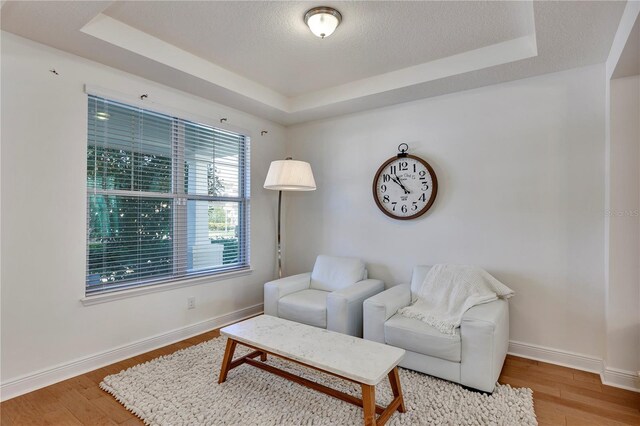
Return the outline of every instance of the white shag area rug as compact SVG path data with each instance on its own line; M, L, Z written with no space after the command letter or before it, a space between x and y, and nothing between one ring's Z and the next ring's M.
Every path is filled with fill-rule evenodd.
M219 385L217 381L227 338L220 337L133 367L116 374L105 377L100 386L148 425L261 425L363 425L363 412L361 408L326 395L246 364L231 370L225 383ZM507 385L498 385L492 396L467 390L458 385L405 369L400 369L400 376L407 413L393 413L388 425L536 425L532 391L527 388L513 388ZM293 373L360 397L360 387L350 382L269 355L267 362ZM376 402L385 407L393 397L387 380L383 380L376 388ZM235 357L243 355L250 351L238 344Z

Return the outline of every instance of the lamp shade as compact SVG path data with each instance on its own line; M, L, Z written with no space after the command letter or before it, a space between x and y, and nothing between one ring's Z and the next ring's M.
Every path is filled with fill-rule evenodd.
M289 160L279 160L271 162L264 184L264 188L272 190L293 191L312 191L317 189L310 164L306 162L288 159Z

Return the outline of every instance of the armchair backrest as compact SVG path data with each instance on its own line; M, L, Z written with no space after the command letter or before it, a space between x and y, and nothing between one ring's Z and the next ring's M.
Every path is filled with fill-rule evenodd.
M313 289L327 291L334 291L342 289L351 285L365 278L366 274L365 263L361 260L356 258L319 255L316 260L311 276L311 281L310 288Z
M412 294L417 293L425 279L429 270L433 267L430 265L419 265L414 267L412 275L411 284L411 290Z

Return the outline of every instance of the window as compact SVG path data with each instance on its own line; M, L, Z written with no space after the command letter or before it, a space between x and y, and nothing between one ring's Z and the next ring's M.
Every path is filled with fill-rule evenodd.
M249 254L249 139L242 135L89 95L88 109L87 186L87 259L86 294L90 295L144 285L149 285L184 278L248 268Z

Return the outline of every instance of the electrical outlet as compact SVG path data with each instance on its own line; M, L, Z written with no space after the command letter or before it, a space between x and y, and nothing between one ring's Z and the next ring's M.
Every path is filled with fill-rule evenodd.
M193 309L197 306L196 305L195 297L189 297L187 300L187 305L188 309Z

